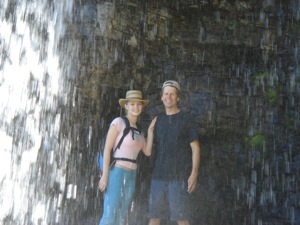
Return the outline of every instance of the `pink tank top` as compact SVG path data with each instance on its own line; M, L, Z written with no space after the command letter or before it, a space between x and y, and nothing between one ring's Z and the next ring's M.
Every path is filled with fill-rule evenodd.
M144 137L139 132L135 131L134 134L134 141L132 138L132 131L130 131L125 137L119 149L117 149L114 155L116 157L121 157L136 160L137 157L139 153L142 149L145 141ZM119 131L119 135L117 137L114 147L115 148L121 138L123 134L123 130L124 130L126 126L122 118L120 117L116 117L112 122L110 126L114 125L117 126L117 130ZM121 165L119 166L125 167L131 170L136 170L137 166L137 164L132 162L124 161L120 160L116 162L116 165Z

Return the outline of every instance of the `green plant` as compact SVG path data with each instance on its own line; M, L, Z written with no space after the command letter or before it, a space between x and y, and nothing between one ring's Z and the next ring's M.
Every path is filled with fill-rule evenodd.
M297 119L295 116L291 116L293 117L289 117L287 120L287 128L291 130L295 129L295 125L294 125Z
M255 148L256 147L262 147L265 141L265 135L262 133L257 133L254 135L246 138L247 144L248 142L251 146L251 147Z
M254 75L254 81L255 85L259 85L262 84L263 80L270 74L266 71L261 71L263 72L260 72Z
M269 89L268 92L268 98L269 102L273 104L277 102L278 100L278 91L275 89Z
M228 29L232 31L235 31L237 29L238 25L238 23L236 22L230 22L232 23L228 24Z

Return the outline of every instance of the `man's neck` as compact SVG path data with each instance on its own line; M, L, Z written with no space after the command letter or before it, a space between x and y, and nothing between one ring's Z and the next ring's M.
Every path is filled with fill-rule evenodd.
M180 112L180 109L176 107L177 108L165 108L165 111L167 115L172 115L177 113Z

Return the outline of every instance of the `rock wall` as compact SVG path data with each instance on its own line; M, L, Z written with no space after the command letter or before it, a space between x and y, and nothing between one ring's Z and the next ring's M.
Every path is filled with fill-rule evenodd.
M123 97L127 89L140 89L151 100L142 117L145 127L153 117L162 110L159 94L162 83L167 79L177 79L182 86L183 94L182 109L194 113L196 117L201 141L201 164L197 206L194 224L295 224L299 222L298 186L299 158L299 86L298 49L299 3L294 1L125 1L105 2L92 2L80 5L81 20L70 27L70 35L75 35L81 42L79 73L78 83L81 106L77 108L89 118L91 126L103 138L105 129L113 117L119 115L118 98ZM141 187L134 204L141 205L131 214L135 221L141 221L133 224L146 224L144 216L149 174L147 159L143 160L145 167L139 171L143 174L137 184ZM89 175L96 173L94 168L89 171ZM95 146L99 137L93 136Z
M12 183L20 186L24 206L11 204L1 222L5 225L16 224L54 224L61 225L98 224L102 211L103 195L97 189L99 179L98 158L99 152L104 143L106 132L112 119L124 113L118 105L118 99L124 96L128 89L140 89L150 102L140 119L145 130L152 118L163 110L160 98L161 84L168 79L175 79L180 83L182 90L181 110L192 112L196 117L201 145L201 164L198 189L195 195L195 211L193 225L283 225L300 223L299 200L299 170L300 166L299 117L300 74L299 65L300 2L296 0L209 0L205 1L181 0L146 1L122 0L109 1L93 0L76 0L64 4L48 1L43 2L40 12L34 1L5 1L0 5L1 24L11 23L11 38L6 38L4 32L0 36L1 56L0 69L2 73L12 61L14 39L21 39L18 65L30 65L29 49L25 49L24 39L28 35L33 50L39 57L38 66L33 65L30 71L30 78L24 85L28 107L12 116L1 110L0 135L5 132L13 146L10 152L5 148L12 165L7 173L1 173L0 191L2 203L6 193L4 187L8 179L15 179ZM128 224L147 225L146 211L152 159L140 155L136 194L128 219ZM30 136L32 127L38 130L40 145L34 148L37 158L28 162L28 175L21 177L18 172L24 163L27 149L36 146L37 136ZM59 54L61 58L57 64L62 72L57 90L52 86L55 74L50 60L52 55ZM7 77L1 73L0 89L3 90ZM19 20L23 22L28 34L22 36ZM46 65L42 75L35 68ZM35 119L31 128L26 127L30 118ZM50 47L53 39L57 40L52 52ZM162 224L174 224L166 219ZM55 30L54 34L50 33L51 28ZM20 4L24 6L20 12Z

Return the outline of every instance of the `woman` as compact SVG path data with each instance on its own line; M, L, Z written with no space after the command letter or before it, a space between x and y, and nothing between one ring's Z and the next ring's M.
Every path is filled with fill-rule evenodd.
M110 154L113 148L114 150L121 137L126 126L122 118L117 116L112 122L108 131L104 149L103 168L103 173L99 182L99 188L103 193L105 190L104 201L103 214L99 225L122 225L124 222L127 210L131 203L133 194L135 190L135 181L137 164L133 162L121 160L116 160L114 166L110 166ZM152 121L148 129L148 139L151 144L147 145L143 134L132 130L126 135L120 147L114 152L114 157L136 160L139 153L142 150L145 155L149 156L151 155L151 151L153 136L153 130L155 121ZM128 119L131 127L137 128L137 121L143 109L149 102L148 100L143 100L141 91L136 90L127 91L125 99L120 99L119 103L122 108L126 109Z

